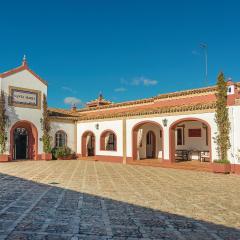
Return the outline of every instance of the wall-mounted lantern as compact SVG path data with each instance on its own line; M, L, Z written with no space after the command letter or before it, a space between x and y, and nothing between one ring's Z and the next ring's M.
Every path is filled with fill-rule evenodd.
M162 121L164 127L168 127L167 126L168 121L165 117Z
M98 123L96 124L95 125L96 130L99 130L99 124Z

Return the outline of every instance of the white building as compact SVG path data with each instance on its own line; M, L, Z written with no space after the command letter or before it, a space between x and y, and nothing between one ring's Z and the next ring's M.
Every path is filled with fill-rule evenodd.
M218 158L214 137L216 136L217 128L214 118L215 114L216 86L203 88L158 95L154 97L115 104L105 100L101 95L95 100L88 103L86 107L79 110L75 108L68 110L50 108L49 112L51 119L51 134L53 138L52 146L67 145L75 152L79 158L93 156L98 160L126 163L133 160L141 161L141 159L160 159L164 162L169 163L186 160L212 161ZM24 59L22 65L14 69L0 74L0 89L4 91L7 97L6 101L7 113L9 117L9 125L7 151L9 161L16 159L29 159L40 160L43 152L41 139L42 133L40 120L42 116L42 102L43 94L47 94L47 83L29 68L27 63ZM240 146L240 84L228 81L228 99L229 113L231 125L229 159L235 172L240 172L240 162L237 157Z

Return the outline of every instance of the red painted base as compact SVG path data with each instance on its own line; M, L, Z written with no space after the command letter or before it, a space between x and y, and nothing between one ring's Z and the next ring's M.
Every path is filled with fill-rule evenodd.
M0 154L0 162L8 162L9 160L9 158L7 154Z
M50 153L42 153L41 155L41 159L44 160L48 161L51 160L52 160L52 154Z
M231 172L231 164L214 163L212 163L212 164L212 171L215 173L222 173L227 174Z
M231 164L231 172L236 174L240 174L240 164Z

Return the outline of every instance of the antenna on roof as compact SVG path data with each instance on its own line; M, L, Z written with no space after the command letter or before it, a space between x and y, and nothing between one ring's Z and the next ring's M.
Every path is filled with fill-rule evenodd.
M205 65L205 83L207 87L208 84L208 47L206 43L201 43L200 46L203 50L204 51Z

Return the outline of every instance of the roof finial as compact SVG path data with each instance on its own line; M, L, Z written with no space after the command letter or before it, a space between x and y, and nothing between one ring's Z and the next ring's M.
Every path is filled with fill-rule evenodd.
M103 95L101 90L99 93L99 100L102 100L103 99Z
M22 64L23 66L27 66L27 61L25 53L23 57Z

